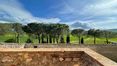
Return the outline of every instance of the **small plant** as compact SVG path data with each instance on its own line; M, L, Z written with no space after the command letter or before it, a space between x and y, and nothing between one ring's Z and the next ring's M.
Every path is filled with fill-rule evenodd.
M16 40L11 38L12 39L9 39L3 42L8 43L16 43Z
M32 43L34 42L30 39L27 39L26 43Z

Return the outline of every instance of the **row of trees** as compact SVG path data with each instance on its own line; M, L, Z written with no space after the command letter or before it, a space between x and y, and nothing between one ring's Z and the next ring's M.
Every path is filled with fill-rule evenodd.
M65 24L50 24L36 23L30 23L22 27L22 28L24 31L25 32L29 35L36 35L38 39L38 43L59 43L60 40L60 43L65 43L64 39L64 35L67 35L66 40L67 44L68 43L70 42L69 33L69 26Z
M116 35L115 33L103 30L95 29L83 30L85 29L79 29L69 30L69 26L65 24L51 24L35 23L30 23L26 25L24 25L17 23L14 23L10 24L0 24L0 34L11 33L15 33L15 42L19 43L20 41L19 42L20 35L24 34L24 32L29 35L29 41L30 39L31 41L31 37L30 36L34 35L38 40L38 43L63 43L67 42L65 43L70 43L70 35L73 34L71 35L76 36L80 39L78 39L80 45L81 44L83 43L83 39L84 39L83 37L84 35L89 36L93 36L94 38L94 44L96 44L96 38L99 37L105 37L105 40L107 44L109 43L109 39L111 36L115 36Z
M79 44L82 44L81 40L82 41L81 39L83 39L83 35L93 36L94 38L94 44L96 44L96 38L103 37L105 37L105 41L108 45L109 41L109 38L113 36L114 36L115 33L110 32L105 30L94 29L90 29L86 31L82 29L75 29L71 31L71 33L73 36L77 36L79 39Z
M33 35L32 34L37 36L39 44L40 43L65 43L65 41L63 40L65 40L64 36L66 35L67 37L66 38L66 42L69 43L70 43L70 33L69 26L65 24L50 24L36 23L30 23L26 25L21 28L29 35ZM79 39L79 44L83 44L84 42L83 35L93 36L94 38L94 44L96 44L96 38L99 37L105 37L105 41L108 45L109 41L109 37L111 36L111 33L114 34L112 32L106 31L105 30L93 29L86 30L82 29L75 29L71 31L71 33L73 36L77 36Z

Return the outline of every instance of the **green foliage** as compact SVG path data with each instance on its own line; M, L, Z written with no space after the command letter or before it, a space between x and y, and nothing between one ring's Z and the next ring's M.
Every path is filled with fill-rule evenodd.
M25 32L28 34L33 35L33 34L38 36L38 40L39 44L40 42L45 43L45 42L49 43L47 42L52 43L53 42L54 44L56 39L57 41L56 40L57 44L59 39L60 39L60 42L64 42L64 39L63 41L64 38L60 38L60 36L61 36L68 33L69 29L69 26L65 24L50 24L36 23L30 23L22 27L22 28L24 31ZM47 39L47 41L44 41L44 39Z
M3 42L11 38L14 38L15 40L15 38L14 34L6 34L4 35L0 35L0 42ZM84 44L94 44L93 40L94 40L92 36L84 36ZM78 42L78 37L76 36L70 35L70 43L74 44L78 44L79 40ZM27 39L29 38L28 35L25 34L21 36L20 39L20 43L26 43ZM98 39L97 37L96 44L105 44L105 38L103 37L99 37ZM112 37L109 37L109 41L117 42L117 38L115 37L116 38ZM35 45L36 44L38 43L38 40L32 37L31 39ZM64 38L66 37L65 35ZM66 40L66 39L65 38L65 40Z
M74 35L78 36L79 35L83 34L84 30L82 29L75 29L73 30L72 30L71 34Z
M4 42L6 43L16 43L16 40L14 39L9 39Z
M80 43L82 37L83 37L84 43L89 44L93 44L94 39L95 37L95 40L96 44L103 43L106 41L112 41L117 42L116 37L117 37L117 33L116 32L112 32L103 30L95 29L91 29L87 31L82 29L75 29L71 31L69 29L69 26L65 24L51 24L35 23L30 23L26 25L24 25L17 23L10 23L12 24L6 23L0 23L0 42L4 42L9 39L13 38L14 40L15 38L18 43L20 39L20 43L25 43L27 41L28 43L29 39L28 38L32 39L31 40L31 42L38 43L43 43L41 42L47 43L51 42L52 43L58 43L62 42L62 43L66 42L67 43L71 42L72 43L77 43L78 45L78 41ZM71 35L70 33L71 32Z
M70 43L70 36L68 34L66 38L66 43Z
M18 23L13 23L12 26L12 30L17 33L20 34L24 33L23 32L22 28L22 24Z
M71 34L75 36L78 36L79 40L79 44L81 44L81 38L85 31L82 29L75 29L73 30L72 30Z
M12 24L6 23L0 23L0 35L3 35L7 33L11 33L12 31Z
M30 39L27 39L26 43L32 43L34 42Z
M102 32L101 30L97 29L98 30L93 29L89 29L91 30L88 30L88 35L95 36L96 37L100 37Z

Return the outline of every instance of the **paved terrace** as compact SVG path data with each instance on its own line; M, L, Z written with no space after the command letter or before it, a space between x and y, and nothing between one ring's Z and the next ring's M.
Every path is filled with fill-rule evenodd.
M105 57L101 55L90 49L86 48L0 48L0 66L117 66L117 63L116 63Z

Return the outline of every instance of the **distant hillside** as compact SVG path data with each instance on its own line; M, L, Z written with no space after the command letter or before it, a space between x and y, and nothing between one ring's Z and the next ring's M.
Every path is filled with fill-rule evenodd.
M110 29L107 31L116 32L117 32L117 29Z
M76 22L70 25L71 28L77 28L86 29L90 29L92 27L90 27L85 23Z

